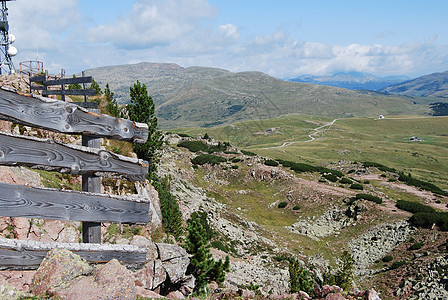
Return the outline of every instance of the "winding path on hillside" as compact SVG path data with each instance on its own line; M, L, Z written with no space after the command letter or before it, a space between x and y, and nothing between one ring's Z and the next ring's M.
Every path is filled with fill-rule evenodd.
M284 142L282 145L278 146L262 148L263 149L273 149L285 147L293 144L298 143L311 142L316 140L317 139L315 136L321 133L323 134L323 132L330 129L333 124L340 119L334 119L333 121L329 123L318 127L313 129L314 132L308 135L308 136L310 139L308 140L300 141Z

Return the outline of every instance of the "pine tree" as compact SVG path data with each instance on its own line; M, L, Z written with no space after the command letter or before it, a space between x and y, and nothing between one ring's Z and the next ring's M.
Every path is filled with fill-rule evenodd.
M102 95L102 91L98 84L94 79L95 78L92 78L92 82L89 88L90 89L92 89L96 91L96 95Z
M210 251L210 240L206 238L207 236L207 231L202 224L200 215L195 212L187 222L187 236L185 244L185 247L188 253L192 255L187 272L191 274L196 278L196 282L194 292L198 294L204 294L206 291L206 286L208 282L215 281L218 283L222 283L225 279L225 273L229 271L230 265L230 261L228 255L223 263L222 260L216 261L212 258Z
M354 260L353 255L348 252L349 251L344 251L339 260L339 268L335 276L335 280L337 285L345 290L349 290L352 287L353 277Z
M115 98L114 97L114 93L110 90L109 85L110 84L106 84L105 91L104 89L104 93L106 100L106 110L110 115L115 117L119 117L120 113L120 110L117 103Z
M69 90L82 89L81 85L77 83L75 84L69 84L67 89ZM74 73L73 78L77 78L75 74Z
M289 263L289 272L290 278L289 282L290 286L290 293L298 293L299 291L303 291L309 294L309 295L313 295L313 291L314 281L310 278L308 270L307 270L301 265L299 260L292 257L288 259Z
M158 123L157 118L155 115L155 105L153 99L148 94L146 85L137 81L130 89L130 103L125 107L130 120L148 124L148 140L143 144L133 143L133 149L139 158L147 160L149 165L149 177L153 180L156 178L157 166L160 160L160 155L159 151L163 143L161 132L158 129Z

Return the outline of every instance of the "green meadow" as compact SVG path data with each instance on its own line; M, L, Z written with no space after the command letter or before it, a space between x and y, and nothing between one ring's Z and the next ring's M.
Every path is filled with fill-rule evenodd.
M324 117L301 115L291 115L267 120L257 120L234 123L230 125L207 128L186 128L173 130L195 136L202 136L206 133L214 139L228 142L240 149L251 151L263 156L279 159L317 164L322 164L338 161L373 161L396 169L436 184L445 189L448 188L448 117L395 116L390 118L381 119L375 118L356 118L338 119L330 126L333 119ZM309 135L316 139L311 141ZM413 136L417 140L410 140Z

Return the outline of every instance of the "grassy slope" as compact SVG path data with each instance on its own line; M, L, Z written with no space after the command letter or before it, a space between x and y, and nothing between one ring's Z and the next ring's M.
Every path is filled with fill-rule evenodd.
M409 119L390 119L376 120L372 118L356 118L339 120L328 130L318 135L321 139L311 142L299 142L283 148L266 149L264 148L281 145L285 142L309 140L308 134L313 133L313 129L322 124L329 123L332 119L299 115L295 115L272 119L236 123L232 125L209 128L190 128L178 130L192 135L202 135L207 133L216 139L229 142L238 147L255 152L261 155L289 160L316 163L324 163L341 160L358 161L374 161L406 172L410 172L428 181L433 182L444 188L448 188L448 129L446 125L448 120L446 117L433 117L429 118L409 117ZM276 128L275 133L266 135L259 134L269 128ZM423 140L419 142L410 141L411 136L417 136Z

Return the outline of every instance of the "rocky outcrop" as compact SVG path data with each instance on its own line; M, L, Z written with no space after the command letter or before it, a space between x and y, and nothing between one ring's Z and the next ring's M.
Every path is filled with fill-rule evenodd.
M136 295L134 279L131 272L114 259L106 264L96 268L91 267L79 256L65 249L56 249L49 251L33 278L31 285L31 291L35 296L44 295L52 295L64 299L135 299Z
M448 273L448 255L439 256L428 262L425 266L421 266L418 271L418 276L407 278L402 284L400 288L394 294L399 297L403 297L409 296L409 299L413 300L436 299L448 299L448 281L447 277Z
M380 259L395 248L401 243L407 240L409 234L413 232L413 230L407 221L400 221L393 224L383 224L376 226L349 243L349 247L353 255L355 263L355 274L359 276L369 275L373 272L367 268L369 265Z

